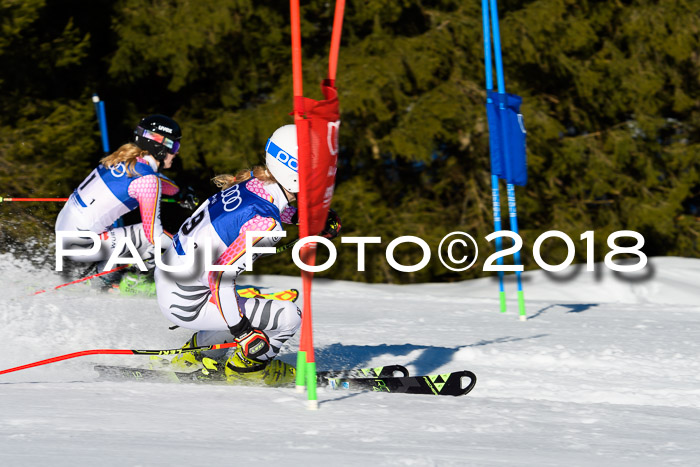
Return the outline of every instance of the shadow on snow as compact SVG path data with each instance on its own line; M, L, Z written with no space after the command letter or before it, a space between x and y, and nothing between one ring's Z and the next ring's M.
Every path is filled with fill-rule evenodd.
M376 345L346 345L339 343L316 349L315 356L319 371L330 369L346 369L367 367L370 361L383 356L381 364L400 364L406 366L412 366L416 369L412 373L419 375L432 374L439 368L449 363L453 360L456 353L463 349L535 339L547 336L547 334L540 334L527 337L506 337L490 340L484 340L471 344L454 347L445 347L409 344L395 345L380 344ZM401 359L395 357L406 356L421 349L418 356L410 359ZM296 355L289 355L282 358L285 362ZM468 368L455 368L451 370L466 369Z
M587 311L593 307L599 306L599 304L552 304L538 311L534 314L527 317L528 320L537 318L538 317L545 312L550 309L556 307L568 308L567 313L581 313Z

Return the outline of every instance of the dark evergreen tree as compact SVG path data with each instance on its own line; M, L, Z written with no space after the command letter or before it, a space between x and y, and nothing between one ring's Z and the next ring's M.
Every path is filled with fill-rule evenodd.
M106 102L113 146L127 140L134 122L147 113L160 112L174 116L184 128L183 146L174 177L196 187L203 199L215 190L208 180L214 175L262 162L264 143L275 127L292 122L292 93L288 3L275 1L201 0L90 2L33 0L0 4L3 35L0 39L0 196L66 196L102 155L90 95L97 90ZM686 1L646 1L502 0L499 5L507 91L521 95L528 136L529 184L517 191L525 267L535 267L529 252L538 234L553 229L565 231L577 244L577 261L584 260L585 249L578 236L586 230L596 230L596 261L603 260L608 233L626 228L645 235L647 255L699 256L698 201L700 189L700 58L699 3ZM463 279L477 275L493 247L482 238L493 231L480 3L444 0L348 1L337 81L341 105L341 149L335 205L343 220L343 235L380 236L383 244L367 248L367 274L356 272L356 248L336 242L340 254L336 266L321 276L378 282L412 282ZM435 249L445 233L464 230L480 240L480 263L464 274L451 273L434 259L423 271L406 275L390 269L383 255L388 242L401 235L419 235ZM318 85L326 74L333 11L331 1L302 1L305 95L321 99ZM38 223L50 232L57 207L2 205L1 242L24 236ZM256 272L298 274L287 253L256 264ZM396 259L405 265L419 262L421 249L407 246L396 251ZM166 227L174 230L188 213L170 206L164 214ZM564 259L563 246L552 240L543 256L552 264Z

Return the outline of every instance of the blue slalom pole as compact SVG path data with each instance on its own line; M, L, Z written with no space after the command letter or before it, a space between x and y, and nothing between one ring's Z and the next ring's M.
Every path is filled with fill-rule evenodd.
M101 101L98 95L95 92L92 97L100 130L103 153L106 155L110 154L106 117L104 101ZM123 218L119 218L113 223L113 227L123 227L124 223Z
M105 109L104 102L100 100L99 96L93 93L92 100L95 105L95 109L99 127L100 129L102 144L104 154L110 154L109 146L107 126Z
M509 222L511 229L514 233L518 234L517 211L514 185L509 183L507 186L508 199L509 215ZM522 285L521 271L516 271L517 284L518 292L517 291L519 312L520 319L524 321L526 318L526 314L524 298L524 293ZM520 252L518 249L514 254L514 264L517 266L521 265Z
M493 32L493 37L494 57L496 65L497 82L499 94L505 94L505 87L500 40L500 33L497 9L497 0L490 0L491 8L491 17Z
M497 78L498 90L499 95L505 95L505 87L503 67L501 49L499 24L497 6L497 0L490 0L491 10L491 16L493 32L494 55L495 57ZM518 233L517 218L517 209L516 204L515 189L513 184L509 183L507 185L509 216L509 223L512 231L517 234ZM521 320L526 320L526 314L524 300L524 294L522 286L521 271L516 271L518 294L519 315ZM517 267L521 264L519 250L514 253L514 263ZM499 111L505 112L505 99L499 99ZM506 148L505 141L502 146Z
M487 91L493 90L492 62L491 61L491 47L489 23L489 11L488 0L482 0L482 8L483 30L484 41L485 63L486 85ZM492 207L494 219L494 231L498 231L502 230L501 221L501 213L499 183L498 176L493 173L493 166L492 168L491 180L492 194ZM504 284L504 271L498 271L499 283L499 293L500 309L502 313L506 313L506 300ZM495 248L497 253L502 250L502 237L495 238ZM497 263L500 267L504 264L503 257L497 257ZM490 151L492 154L495 148L490 145Z

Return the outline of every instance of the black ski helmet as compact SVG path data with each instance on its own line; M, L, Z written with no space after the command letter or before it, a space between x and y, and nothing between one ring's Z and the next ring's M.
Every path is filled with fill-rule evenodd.
M164 161L168 153L175 154L179 151L181 135L181 130L178 124L173 120L165 115L155 114L146 117L141 120L134 131L133 143L141 149L149 152L157 161Z

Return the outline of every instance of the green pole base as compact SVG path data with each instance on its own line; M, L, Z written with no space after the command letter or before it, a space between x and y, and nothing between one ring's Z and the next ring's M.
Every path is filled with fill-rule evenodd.
M314 409L318 409L317 396L316 366L315 362L308 362L306 365L306 383L308 394L309 408Z
M297 354L296 377L296 384L297 392L302 393L306 385L306 352L300 350Z
M518 291L517 296L518 294L518 301L520 320L525 322L526 318L526 314L524 296L524 292L522 291Z
M499 292L500 304L500 309L501 313L505 313L506 311L506 296L505 291L501 291L503 292Z

